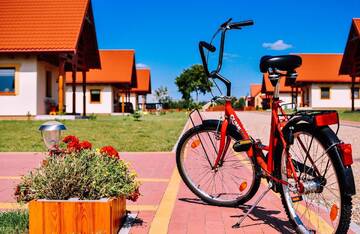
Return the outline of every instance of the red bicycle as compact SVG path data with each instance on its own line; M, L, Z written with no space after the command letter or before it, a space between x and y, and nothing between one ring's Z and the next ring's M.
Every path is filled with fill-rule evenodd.
M329 233L346 233L351 222L352 204L352 197L355 193L355 187L352 169L352 154L351 145L343 143L337 136L339 125L338 113L334 111L319 111L309 110L286 114L279 99L279 80L285 78L288 83L295 82L297 75L295 69L301 65L301 58L295 55L275 56L265 56L261 58L260 65L261 72L268 72L270 81L275 88L271 105L271 125L269 145L264 145L258 140L254 140L247 132L231 105L231 82L220 74L224 49L225 35L227 31L253 25L253 20L232 23L230 19L220 26L213 38L221 31L221 36L218 63L216 70L209 72L204 49L214 53L216 49L212 44L202 41L198 44L205 72L209 78L222 81L226 87L226 96L214 97L211 101L217 101L222 99L225 103L225 111L223 119L203 119L200 112L196 110L191 113L190 117L193 127L183 134L179 142L176 153L177 166L182 179L190 190L202 200L212 205L234 207L249 201L259 189L262 177L268 181L268 189L259 197L248 211L233 227L239 227L241 223L266 194L271 189L281 195L281 199L288 217L295 230L300 233L322 232ZM201 123L196 125L193 118L196 113L200 117ZM328 125L338 125L335 133Z

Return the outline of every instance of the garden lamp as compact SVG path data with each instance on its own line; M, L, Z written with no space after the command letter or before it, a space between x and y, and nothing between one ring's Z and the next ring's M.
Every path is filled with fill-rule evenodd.
M61 133L62 130L66 130L67 129L64 124L61 123L56 121L49 121L44 123L39 127L39 131L41 131L41 134L45 144L49 151L55 150L57 145L59 145Z

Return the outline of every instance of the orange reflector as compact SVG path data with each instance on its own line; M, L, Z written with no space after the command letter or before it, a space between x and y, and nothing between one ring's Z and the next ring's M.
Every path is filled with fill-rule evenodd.
M331 221L334 221L336 219L338 215L338 211L339 209L335 203L334 205L332 205L330 212L330 217Z
M291 197L293 203L298 202L303 200L302 196L293 196L295 197Z
M195 140L191 143L191 147L194 148L198 147L200 145L200 141L201 140L197 139Z
M239 188L240 192L244 191L247 187L247 182L245 181L241 183Z

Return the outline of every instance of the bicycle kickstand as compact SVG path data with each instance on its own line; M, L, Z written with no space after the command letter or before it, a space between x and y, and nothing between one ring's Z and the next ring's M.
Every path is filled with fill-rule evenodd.
M259 203L270 190L271 190L272 186L272 182L270 181L269 180L268 187L260 196L250 208L243 216L239 218L238 222L231 227L234 228L240 228L241 223L246 219L253 210Z

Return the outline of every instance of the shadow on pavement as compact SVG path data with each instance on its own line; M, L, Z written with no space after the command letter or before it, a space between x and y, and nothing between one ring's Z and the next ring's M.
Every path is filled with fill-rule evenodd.
M241 225L241 228L245 228L247 227L259 225L259 221L265 224L270 226L277 231L281 233L294 233L293 229L290 223L286 220L282 220L275 216L273 216L282 213L278 210L270 210L265 208L261 206L257 206L247 218L255 221L253 224ZM179 198L180 201L199 205L212 206L197 198ZM249 205L244 205L237 208L241 210L245 214L251 206ZM234 215L229 217L234 219L234 225L243 214L238 215ZM231 209L237 209L235 208L228 208Z

